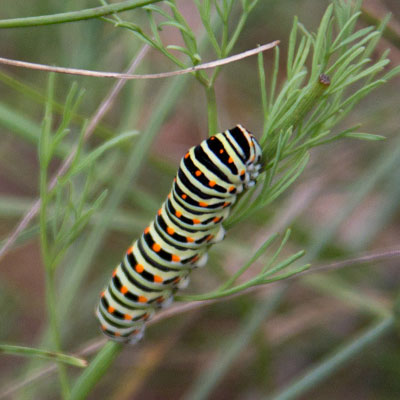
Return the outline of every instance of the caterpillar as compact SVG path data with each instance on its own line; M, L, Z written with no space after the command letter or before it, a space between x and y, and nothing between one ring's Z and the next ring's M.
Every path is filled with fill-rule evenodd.
M239 193L254 185L261 168L262 149L253 135L240 125L236 127L208 138L190 149L182 159L170 192L158 212L155 218L127 251L123 260L114 270L107 288L102 292L96 312L103 333L110 338L119 342L134 344L143 337L145 324L159 308L168 306L172 302L174 293L188 285L190 272L195 268L204 266L207 261L207 251L211 245L224 239L225 231L221 224L226 218Z

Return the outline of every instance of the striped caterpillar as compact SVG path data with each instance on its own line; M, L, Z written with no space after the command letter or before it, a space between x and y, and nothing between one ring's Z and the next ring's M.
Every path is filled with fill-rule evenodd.
M205 265L207 261L207 253L209 246L222 240L226 234L221 222L229 215L231 206L235 203L238 194L255 184L261 165L261 147L253 135L240 125L210 137L188 151L182 159L170 192L158 212L156 217L127 251L123 260L115 269L107 288L103 291L96 311L103 333L113 340L134 344L143 337L146 322L154 313L157 308L169 306L173 299L173 295L178 289L187 287L191 270Z

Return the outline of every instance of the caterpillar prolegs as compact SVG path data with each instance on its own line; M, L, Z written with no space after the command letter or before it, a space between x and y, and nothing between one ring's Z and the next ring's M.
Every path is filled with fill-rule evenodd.
M261 147L253 135L240 125L210 137L190 149L182 159L170 192L158 212L156 217L127 251L123 260L115 269L107 287L102 293L96 313L101 325L102 331L110 338L120 342L135 343L142 338L146 322L154 313L156 309L171 304L175 291L188 285L190 271L207 263L207 251L211 245L223 239L225 234L222 223L226 218L239 193L254 185L261 168Z

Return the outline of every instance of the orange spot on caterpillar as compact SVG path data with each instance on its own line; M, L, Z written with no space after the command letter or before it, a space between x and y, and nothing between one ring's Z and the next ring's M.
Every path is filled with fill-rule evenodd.
M173 254L172 257L172 261L177 262L181 261L180 260L180 257L177 255Z
M126 252L126 254L129 254L133 252L133 248L135 247L132 246L128 248Z
M190 237L186 237L187 242L194 242L194 239Z
M149 225L148 227L145 228L144 233L147 234L149 233L150 229Z
M111 306L108 307L108 312L112 314L115 310L115 308Z
M199 256L197 255L192 259L191 263L194 263L199 260Z
M215 217L213 220L214 223L218 223L219 222L221 218L219 217Z
M195 173L195 174L197 177L201 175L203 173L199 170L198 169Z
M231 186L229 189L229 192L231 192L235 190L235 186Z
M221 154L225 153L224 152L224 150L222 149L218 152Z
M185 198L186 200L187 196L186 194L182 194L181 196L184 200Z
M154 275L154 282L161 283L163 282L163 278L157 275Z
M215 140L215 136L213 136L209 139L211 140Z
M162 296L158 298L157 301L159 303L161 303L165 300L163 296Z
M156 252L159 252L161 250L161 246L157 243L155 243L152 245L152 249Z
M144 269L143 265L139 264L138 263L135 267L136 272L141 273L145 270Z
M102 330L105 331L107 329L106 325L102 324L104 325L101 325Z
M223 206L224 207L226 207L230 205L230 203L229 202L225 202Z
M240 176L243 176L245 174L245 170L243 170L240 172Z
M161 215L162 214L162 210L161 207L158 211L158 215Z
M189 158L190 155L189 152L187 154L186 152L185 159Z
M117 337L120 337L121 335L121 333L120 332L116 332L113 334Z
M214 236L215 235L211 235L211 234L207 236L206 241L210 241Z
M139 296L138 301L141 303L146 303L148 301L146 297L144 296Z
M199 202L199 206L203 207L207 207L209 205L207 203L203 202Z
M114 269L113 274L112 272L112 277L115 277L117 273L117 269L118 268Z
M182 215L183 214L179 211L176 211L175 214L179 219Z
M122 294L126 294L128 292L128 288L126 286L122 286L120 290Z
M178 277L174 279L173 283L176 284L180 282L181 278L182 277Z
M169 193L167 197L168 197L169 200L171 197L171 193Z
M230 158L229 156L228 163L230 163L230 164L234 162L233 158L231 156Z
M128 314L125 314L124 317L125 320L131 320L132 318L132 316Z
M167 232L169 235L173 235L175 231L174 228L168 226L167 228Z
M105 295L105 291L104 290L101 294L102 299Z
M143 314L142 318L143 320L147 320L150 316L150 314L146 313L144 314Z
M216 184L216 182L214 181L209 181L209 185L210 187L214 187Z
M193 224L200 224L201 222L201 221L197 219L194 219L192 220Z

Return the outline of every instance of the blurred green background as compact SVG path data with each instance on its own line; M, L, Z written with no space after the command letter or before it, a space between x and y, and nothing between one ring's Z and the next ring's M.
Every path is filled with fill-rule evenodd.
M260 399L280 390L367 329L379 318L388 314L399 291L399 259L389 259L299 279L291 284L278 308L268 315L263 302L273 294L277 286L269 285L253 294L211 305L161 322L149 328L144 341L123 351L90 398L103 399L175 399L179 398ZM343 141L312 150L311 162L296 184L266 211L236 226L229 233L229 239L211 249L209 266L193 274L188 293L199 293L215 288L214 282L236 270L245 258L241 250L254 251L270 233L292 227L292 235L286 250L289 254L304 248L313 266L323 265L338 259L349 259L361 254L399 248L400 226L400 149L399 130L400 79L396 78L370 95L344 120L342 128L362 122L362 131L387 136L384 142ZM61 322L63 349L68 353L75 353L100 335L93 312L99 293L125 249L150 221L167 193L180 158L187 148L207 137L207 112L203 90L193 78L189 77L175 104L165 116L149 153L133 181L125 182L125 193L101 237L95 228L102 215L96 215L91 225L69 251L58 277L60 305L71 284L76 286L78 295L64 304L67 310ZM0 239L5 240L38 195L38 165L35 135L41 127L48 73L0 66ZM67 24L39 27L0 30L0 56L14 59L67 67L122 72L128 67L141 45L134 36L99 19ZM0 342L39 347L47 326L44 296L44 275L35 223L0 263ZM303 395L303 399L398 399L400 395L400 343L398 333L391 330ZM329 2L318 0L259 1L234 50L235 54L279 38L282 57L280 80L285 76L284 62L290 29L295 14L310 31L315 31ZM220 126L225 130L240 122L256 135L263 129L256 58L252 57L224 67L217 81L216 89ZM169 80L128 81L88 144L89 148L116 134L133 129L143 130L152 122L154 110L162 99ZM398 0L372 0L363 2L362 26L391 12L390 35L380 42L376 59L388 47L393 68L400 60L400 5ZM62 75L57 75L55 99L62 103L73 81L87 91L78 113L85 118L90 118L113 85L114 80ZM14 1L0 2L0 19L57 13L99 6L96 1ZM97 191L107 187L111 191L135 143L113 149L94 167L93 184ZM41 363L8 356L0 356L0 389L21 382L43 367ZM57 399L57 376L53 374L38 380L11 395L23 399ZM153 73L177 69L161 55L150 49L136 73ZM202 27L192 1L179 1L179 8L199 33ZM174 29L166 27L162 33L166 43L177 44L179 39ZM272 52L264 54L267 76L272 64ZM74 281L74 275L81 265L87 265L87 272ZM140 12L130 11L123 15L139 20L144 17ZM258 301L259 324L250 318ZM70 137L71 148L79 130L78 122ZM215 59L215 54L204 52L204 61ZM60 164L61 159L51 163L54 172ZM22 90L14 82L26 85Z

